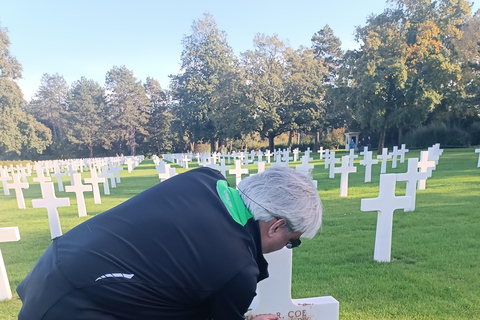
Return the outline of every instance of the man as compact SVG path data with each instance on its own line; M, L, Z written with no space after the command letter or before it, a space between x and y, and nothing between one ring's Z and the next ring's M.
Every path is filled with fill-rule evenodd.
M189 320L222 319L229 320L242 319L255 294L257 282L268 277L267 264L262 254L299 244L299 236L313 237L321 224L322 208L318 193L309 179L290 169L271 169L248 178L240 183L237 190L228 187L227 182L219 172L208 168L201 168L178 175L147 190L118 206L88 220L53 241L32 270L16 289L23 303L18 320L87 319L182 319ZM277 319L276 315L264 315L254 319Z

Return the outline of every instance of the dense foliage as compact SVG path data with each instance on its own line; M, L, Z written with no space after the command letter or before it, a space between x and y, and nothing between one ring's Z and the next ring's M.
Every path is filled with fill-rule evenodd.
M357 28L355 36L359 44L359 49L342 51L340 41L328 25L314 33L310 47L292 48L276 35L257 34L253 40L253 48L236 56L227 41L227 34L218 28L212 15L207 14L192 24L192 33L183 37L180 73L171 76L170 90L163 90L157 80L148 77L143 84L126 66L115 66L107 73L104 87L83 77L69 86L60 74L44 74L37 92L30 103L25 102L16 81L21 77L21 65L9 52L9 39L5 30L0 28L0 158L95 156L114 154L181 152L198 149L200 143L213 151L224 147L262 146L275 147L275 139L282 135L286 147L311 143L314 148L338 146L342 144L341 132L361 132L360 138L369 136L379 149L408 141L412 146L426 144L424 137L431 132L448 132L452 135L446 144L456 146L479 144L480 106L480 14L471 15L469 0L396 0L389 2L383 13L368 17L365 25Z

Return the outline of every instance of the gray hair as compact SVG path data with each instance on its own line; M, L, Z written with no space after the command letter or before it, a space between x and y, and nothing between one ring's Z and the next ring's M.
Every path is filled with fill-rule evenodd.
M244 203L251 212L255 220L265 221L266 222L276 218L282 218L286 220L289 231L294 232L303 232L302 237L313 238L320 227L322 222L322 204L317 190L309 177L291 168L282 168L277 167L268 169L260 174L253 175L241 181L237 187Z

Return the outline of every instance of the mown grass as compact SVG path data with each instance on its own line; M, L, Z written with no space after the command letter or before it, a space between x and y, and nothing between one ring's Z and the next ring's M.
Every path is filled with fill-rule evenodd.
M380 165L372 166L372 183L364 183L364 168L356 159L357 172L349 175L349 194L347 198L339 198L339 174L333 179L329 179L322 160L315 154L314 178L318 180L318 189L324 205L324 223L315 239L305 239L301 248L294 250L292 297L297 298L331 295L340 302L340 319L480 319L480 168L476 168L478 156L472 148L445 150L433 175L427 182L427 189L417 192L416 211L406 213L398 209L394 215L391 263L376 263L373 258L377 212L360 212L360 202L362 198L377 197ZM0 227L19 226L22 241L0 244L13 294L12 300L0 302L0 319L16 319L21 303L15 289L50 243L50 235L46 209L32 209L31 200L40 197L40 186L29 177L30 188L24 191L27 209L23 210L17 209L15 197L12 189L9 197L0 192ZM88 217L80 218L77 214L74 193L57 193L57 197L70 197L71 206L59 208L61 224L64 233L80 223L124 201L159 182L152 160L145 160L131 173L121 172L122 182L107 196L102 196L102 205L93 204L93 194L85 194ZM388 166L387 173L406 172L406 161L395 169ZM404 194L405 182L397 182L397 196ZM420 151L410 151L406 157L418 157ZM228 175L230 185L235 185L235 177ZM256 171L255 165L250 165L251 173ZM64 183L68 185L69 178L64 178ZM199 166L190 163L190 169ZM186 170L178 167L178 173ZM90 173L83 173L83 177L88 177ZM344 153L336 153L339 158Z

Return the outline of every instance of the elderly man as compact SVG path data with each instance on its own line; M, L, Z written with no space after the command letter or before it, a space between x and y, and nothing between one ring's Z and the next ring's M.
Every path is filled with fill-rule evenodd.
M199 168L174 177L143 192L118 206L88 220L53 241L31 271L16 289L23 303L18 320L99 319L180 319L191 320L220 319L229 320L242 319L255 294L257 282L268 277L267 263L262 254L278 250L285 246L299 246L299 236L314 237L321 224L322 208L318 193L309 179L290 169L271 169L246 179L239 184L238 190L230 188L220 172L207 168ZM254 319L277 319L276 315L263 315Z

